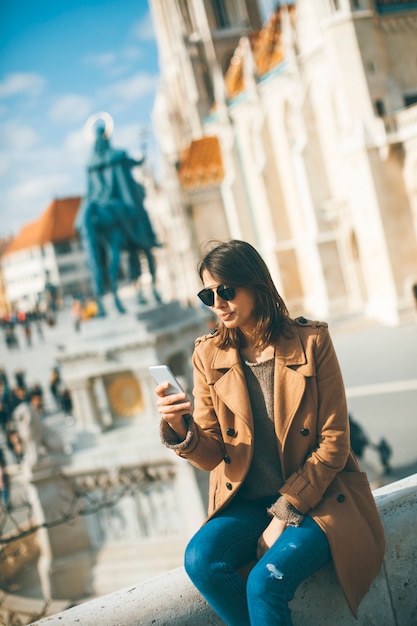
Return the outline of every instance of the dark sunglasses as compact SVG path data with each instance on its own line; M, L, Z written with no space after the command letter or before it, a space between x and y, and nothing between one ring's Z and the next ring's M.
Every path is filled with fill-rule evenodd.
M217 294L222 300L229 301L233 300L235 297L235 288L223 285L219 285L215 290ZM214 290L210 289L203 289L197 294L201 301L207 306L212 307L214 304L215 295L214 294Z

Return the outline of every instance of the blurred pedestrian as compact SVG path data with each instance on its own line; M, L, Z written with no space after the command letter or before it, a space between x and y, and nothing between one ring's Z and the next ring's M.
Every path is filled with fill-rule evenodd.
M11 391L11 412L13 412L16 407L23 402L27 401L27 394L26 390L20 387L15 386Z
M0 382L3 382L6 387L8 387L8 377L6 372L3 367L0 367Z
M10 479L9 474L7 468L6 460L4 450L0 447L0 505L4 507L9 512L11 508L10 499Z
M0 397L0 426L3 432L6 433L9 420L11 419L11 408L9 402L3 398L2 400Z
M73 405L71 395L68 389L66 387L61 391L60 395L61 407L66 416L72 416L72 411Z
M27 318L24 323L24 333L27 347L31 347L32 345L32 332L30 324L30 322Z
M5 330L5 337L6 345L9 350L18 350L19 348L19 343L15 333L14 326L13 324L7 324Z
M16 386L21 389L26 390L26 377L25 372L21 369L19 369L15 371L15 376Z
M74 299L71 308L71 312L73 320L74 326L74 331L79 332L81 327L81 323L83 314L83 309L81 301L77 299Z
M55 401L57 407L60 408L61 404L60 399L60 393L61 379L59 369L57 366L52 369L50 380L49 388L52 395Z
M370 444L369 440L360 424L354 420L352 415L349 411L350 438L350 441L352 449L355 454L359 459L363 458L364 451L366 447Z
M41 341L44 341L44 336L43 332L42 323L43 317L41 312L37 306L34 310L33 314L33 318L38 337Z
M387 475L391 473L392 469L390 463L390 459L392 455L392 448L388 443L385 438L381 438L379 444L374 444L374 449L379 453L380 461L384 469L384 474Z

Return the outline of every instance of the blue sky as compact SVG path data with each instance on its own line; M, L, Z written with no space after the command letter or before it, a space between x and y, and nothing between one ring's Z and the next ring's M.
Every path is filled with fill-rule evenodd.
M14 0L2 3L0 11L0 177L0 237L17 233L23 225L38 218L53 198L84 194L86 183L85 169L92 147L85 135L84 125L90 115L99 111L108 111L115 121L112 145L127 150L133 155L140 153L142 130L150 130L152 107L158 79L158 57L147 0Z

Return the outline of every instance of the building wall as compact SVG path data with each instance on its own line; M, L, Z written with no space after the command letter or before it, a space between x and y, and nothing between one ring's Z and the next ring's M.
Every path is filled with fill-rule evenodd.
M55 283L57 277L56 266L53 252L53 248L46 246L43 247L38 246L21 250L3 257L2 264L7 293L11 303L19 308L27 310L35 306L38 297L44 290L47 281L45 272L49 272L49 278L50 282Z
M81 249L77 240L67 241L64 249L62 244L47 243L43 246L35 246L17 251L2 257L2 265L4 280L8 297L11 304L16 307L23 310L29 310L38 304L48 282L57 287L61 296L78 293L81 289L84 293L89 284L89 275L84 253Z
M417 109L404 109L404 94L411 94L417 82L417 68L408 59L417 57L415 30L417 11L380 16L373 11L373 4L365 2L355 11L347 0L336 3L326 0L298 0L295 20L282 8L284 62L260 80L250 67L250 49L242 38L239 43L249 63L245 65L246 88L237 98L228 102L218 83L225 70L221 56L231 41L230 34L211 28L212 15L204 16L202 3L186 3L197 13L195 38L203 33L208 72L215 88L216 106L201 121L203 134L219 136L225 172L216 206L210 204L210 214L217 215L219 237L226 239L224 223L218 216L223 212L229 236L245 239L254 244L263 255L292 313L300 311L313 316L329 316L361 312L387 323L396 323L414 307L410 285L417 281L416 171ZM178 189L178 200L192 217L199 245L202 235L217 232L215 223L204 223L196 199ZM182 78L175 95L170 87L170 74L161 66L164 87L162 94L166 110L175 109L182 118L179 103L185 96L184 86L192 77ZM158 41L174 68L190 51L177 40L174 47L160 27ZM183 135L182 143L174 129L179 158L191 139ZM184 72L196 72L196 65L183 65ZM157 2L160 13L165 8Z

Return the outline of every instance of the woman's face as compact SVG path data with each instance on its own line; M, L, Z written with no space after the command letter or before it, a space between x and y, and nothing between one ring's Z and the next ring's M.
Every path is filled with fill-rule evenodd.
M255 297L253 292L250 288L242 287L235 287L236 294L233 300L227 301L221 299L215 290L220 285L207 270L204 270L202 275L204 288L213 290L214 296L214 304L211 309L227 328L238 328L246 334L251 332L255 323L255 317L254 313L255 305Z

